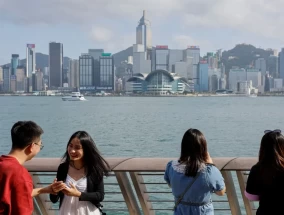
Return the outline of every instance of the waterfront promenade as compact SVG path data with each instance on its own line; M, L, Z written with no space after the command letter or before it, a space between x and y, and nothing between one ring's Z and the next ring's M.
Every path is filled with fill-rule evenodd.
M107 158L112 170L111 175L105 181L105 199L102 203L104 206L104 211L108 214L152 215L157 214L173 214L172 210L174 203L170 188L166 184L163 179L164 172L167 162L174 158L141 158L123 157L121 158ZM244 195L244 190L248 172L253 165L257 162L257 158L247 157L219 157L212 160L219 170L220 169L225 180L227 191L225 196L220 197L216 195L212 196L216 215L223 214L228 214L237 215L246 214L251 215L255 214L255 208L253 202L248 201ZM60 162L60 158L34 158L33 160L26 163L26 167L33 177L35 187L43 186L47 184L51 183ZM34 199L35 205L35 209L34 214L52 215L57 214L58 206L52 204L49 200L48 195L40 195Z

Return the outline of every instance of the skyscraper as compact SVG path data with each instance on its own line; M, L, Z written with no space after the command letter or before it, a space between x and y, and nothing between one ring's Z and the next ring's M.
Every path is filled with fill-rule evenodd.
M169 69L169 50L167 45L157 45L155 51L155 61L156 67L155 65L155 70L162 69L168 71Z
M93 81L94 79L93 69L94 65L94 59L91 55L87 54L81 54L81 55L79 58L79 75L80 79L79 80L80 86L80 90L83 91L94 91L96 88Z
M140 44L144 45L144 51L147 51L147 49L151 49L152 47L152 39L151 24L149 20L148 20L146 15L146 11L144 9L143 14L143 15L140 20L136 29L136 44Z
M24 92L26 90L25 81L26 79L25 70L23 66L19 66L16 71L16 90L19 91Z
M12 54L11 65L11 75L15 75L16 73L17 68L19 65L19 55L17 54Z
M104 54L104 49L89 49L88 51L89 55L93 57L93 82L95 86L100 86L100 58L102 54L103 52Z
M280 53L279 54L279 76L283 81L284 79L284 48L282 48Z
M63 44L61 43L60 43L53 42L49 43L49 67L50 71L49 80L49 87L54 88L62 87L62 83L63 67Z
M114 60L113 55L112 57L110 53L103 53L101 57L100 58L100 86L96 88L98 89L96 90L104 90L113 91L114 89Z
M75 59L73 61L72 58L69 62L69 87L76 88L77 88L78 91L79 89L79 60Z
M6 92L10 92L10 73L11 75L10 70L11 69L7 66L5 66L1 69L3 69L3 91Z
M258 58L255 62L255 68L259 70L262 74L262 76L265 76L266 72L266 60L263 58Z
M32 89L32 74L35 73L36 68L35 51L35 44L27 44L26 51L26 65L27 89L24 89L28 91L26 92L31 92L36 89Z
M35 73L35 68L36 64L35 59L35 44L27 44L26 51L26 77L31 77L32 73Z

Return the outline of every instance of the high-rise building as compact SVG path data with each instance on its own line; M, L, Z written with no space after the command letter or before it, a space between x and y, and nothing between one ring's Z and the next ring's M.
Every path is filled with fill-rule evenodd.
M98 89L96 90L103 90L114 91L115 78L114 69L114 60L113 55L112 57L110 53L103 53L101 57L100 58L100 86L96 88Z
M237 92L237 83L240 81L247 81L247 77L246 70L242 68L243 69L236 68L234 69L230 69L229 74L229 89L234 91Z
M280 53L279 54L279 75L280 79L284 80L284 48L282 48Z
M155 49L155 70L159 70L160 69L168 71L169 69L169 51L168 46L164 45L157 45Z
M0 69L0 91L3 91L3 70L1 66Z
M49 44L49 85L51 88L55 88L62 87L63 80L62 75L63 77L63 44L61 43L52 42L50 43Z
M12 92L16 92L17 90L17 88L16 75L11 75L10 78L10 91Z
M44 75L42 71L38 70L36 73L35 79L36 85L35 87L37 91L42 91L43 89L43 77Z
M26 90L26 85L25 87L26 82L25 79L26 81L25 68L20 66L19 66L16 71L16 90L18 91L25 92Z
M63 68L62 79L62 84L63 88L64 86L68 86L69 80L69 68Z
M27 87L24 91L31 92L35 89L32 89L32 74L35 73L36 67L35 49L35 44L27 44L26 51L26 78L27 76L26 83Z
M219 90L219 78L217 74L213 74L210 78L210 89L208 89L212 92L216 92L215 91Z
M189 57L193 58L192 59L192 77L189 77L194 80L197 79L198 79L198 64L200 60L200 50L199 46L187 46L189 47L185 50L184 51L184 60L185 60Z
M26 77L31 77L32 73L35 73L36 67L35 49L35 44L27 44L26 51Z
M175 63L180 62L184 61L183 60L183 50L169 50L169 71L172 72L176 72L174 71Z
M49 67L44 67L43 70L44 76L49 76Z
M225 65L222 63L220 66L221 76L219 82L219 89L226 89L227 82L226 80Z
M151 71L151 62L150 60L146 60L146 53L143 45L139 44L134 44L133 47L133 72L134 74L141 73L150 73Z
M3 69L3 91L6 92L10 92L10 77L11 75L10 68L6 66L4 66Z
M266 60L263 58L258 58L255 62L255 68L257 69L261 72L262 76L265 76L266 72Z
M3 80L3 69L4 68L0 67L0 82L4 81Z
M79 80L80 86L80 90L85 91L93 91L97 88L96 87L94 83L94 76L93 71L94 63L94 59L91 55L87 54L82 54L79 58L79 75L80 79Z
M152 39L151 24L149 20L147 18L146 12L144 9L143 14L143 15L140 20L136 29L136 44L141 44L144 46L144 50L147 51L147 50L152 48Z
M278 67L278 56L270 55L272 56L268 56L270 57L268 58L266 66L267 70L272 77L277 78L279 76L278 72L279 74Z
M11 65L11 75L15 75L16 73L16 71L19 65L19 55L17 54L12 54Z
M199 46L188 46L188 47L184 52L184 59L186 59L188 57L192 57L193 59L193 64L196 65L199 63L200 57L200 50Z
M182 61L178 61L180 62L176 62L173 66L172 68L176 74L180 77L187 78L187 67L188 67L186 62Z
M104 49L90 49L88 50L89 56L90 54L93 58L93 82L95 86L99 86L100 84L100 64L99 60L102 54L103 52L104 54Z
M198 79L193 81L196 83L194 84L198 86L196 87L195 85L195 90L201 92L208 92L209 88L208 81L209 83L208 76L208 65L207 61L200 61L198 65ZM198 88L200 89L197 89Z
M74 59L73 61L72 58L69 62L69 87L79 89L79 60Z
M257 69L249 69L245 70L247 71L247 79L245 80L250 81L252 82L252 86L255 88L259 88L262 84L261 82L262 80L262 76L261 72Z
M268 74L267 75L266 73L265 78L264 92L268 92L271 90L269 89L273 87L271 86L270 85L272 77Z

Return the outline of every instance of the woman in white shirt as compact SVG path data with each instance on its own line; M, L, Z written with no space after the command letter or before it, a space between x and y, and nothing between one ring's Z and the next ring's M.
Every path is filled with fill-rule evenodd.
M66 151L63 157L63 162L59 165L55 181L61 181L66 185L64 189L62 189L62 184L55 184L52 187L53 192L57 195L50 194L50 200L55 204L59 199L60 215L101 215L100 202L102 202L104 198L104 187L103 176L106 176L110 170L109 164L105 161L96 147L94 141L88 133L84 131L76 131L71 137L67 145Z

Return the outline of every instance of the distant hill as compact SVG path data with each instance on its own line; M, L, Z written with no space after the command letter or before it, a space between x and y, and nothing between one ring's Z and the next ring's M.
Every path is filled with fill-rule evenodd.
M232 66L236 66L241 68L245 68L250 65L254 65L255 64L255 60L259 58L263 58L268 61L268 57L273 53L272 51L268 51L263 49L254 47L253 45L245 44L237 44L233 49L226 51L223 52L221 61L223 62L226 68L226 70L227 74L232 67Z
M134 48L130 47L113 55L114 57L114 63L116 67L119 67L122 61L128 60L128 56L133 56L133 49Z

